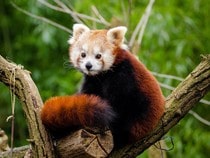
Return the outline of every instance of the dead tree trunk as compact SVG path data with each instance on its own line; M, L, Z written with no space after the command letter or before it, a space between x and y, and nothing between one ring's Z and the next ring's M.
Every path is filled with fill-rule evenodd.
M194 71L190 73L188 77L173 91L166 101L166 111L159 124L150 134L141 140L134 144L125 147L119 150L113 150L108 157L112 158L129 157L135 157L157 141L184 117L187 113L210 89L210 55L202 57L201 63L196 67ZM55 153L50 136L46 131L41 122L39 114L40 109L42 105L42 101L38 91L35 85L30 76L30 73L19 66L16 65L7 61L2 57L0 55L0 81L9 87L15 87L15 93L21 101L23 106L24 111L26 115L27 119L33 154L32 153L33 157L47 157L51 158L55 157ZM73 140L78 137L82 136L86 139L90 136L80 134L73 137L67 137L63 143L58 142L58 146L55 147L59 150L60 149L68 148L69 150L67 152L73 147L74 149L74 144ZM104 155L108 155L113 144L110 134L100 142L107 141L109 142L103 143L97 142L95 148L101 147L103 149L102 152L109 152ZM89 150L85 147L89 147L85 141L81 141L83 147L84 153L86 157L99 157L100 154L95 154L94 151L100 151L97 149ZM10 79L15 73L15 78L14 82ZM65 154L66 151L60 150L63 151L59 154ZM82 156L80 152L80 157L84 157L84 155ZM67 143L71 144L68 147ZM92 134L94 135L98 138L96 134ZM87 153L91 151L93 153ZM80 146L77 141L78 146Z

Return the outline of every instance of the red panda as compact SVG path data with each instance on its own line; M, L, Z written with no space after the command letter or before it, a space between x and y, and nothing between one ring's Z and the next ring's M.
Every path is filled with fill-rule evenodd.
M54 97L46 101L41 111L41 118L44 125L55 135L62 134L62 131L71 131L76 128L92 127L109 128L113 134L115 146L120 146L137 141L152 131L159 121L164 112L164 98L160 88L156 80L142 63L133 55L129 52L124 44L124 38L127 28L122 26L117 27L107 30L91 30L86 26L82 24L75 24L73 27L73 36L69 39L70 48L69 50L70 60L74 67L84 74L84 82L78 94L71 96Z

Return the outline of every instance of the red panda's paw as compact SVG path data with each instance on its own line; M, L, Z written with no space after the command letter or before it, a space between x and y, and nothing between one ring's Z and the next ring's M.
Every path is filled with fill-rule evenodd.
M53 97L46 101L41 111L41 118L43 123L46 127L52 131L61 130L68 130L75 127L109 127L109 125L112 121L114 117L114 113L111 107L106 101L98 97L93 95L80 94L78 95L69 96Z
M154 120L150 120L152 119L151 118L144 120L140 120L133 123L130 130L130 135L129 140L130 142L134 142L141 139L142 138L148 135L157 125L159 120L158 119Z
M140 122L139 123L137 122L133 124L130 130L129 142L135 142L140 139L147 135L149 132L150 130L151 132L152 128Z

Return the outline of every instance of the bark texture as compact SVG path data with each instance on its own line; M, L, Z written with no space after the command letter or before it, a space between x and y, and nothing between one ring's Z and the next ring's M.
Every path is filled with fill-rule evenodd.
M10 152L12 151L6 151L1 153L0 151L0 158L24 158L22 157L26 158L28 158L23 156L27 155L27 153L32 151L29 145L25 145L27 146L24 146L16 148L13 149L13 153Z
M43 103L38 90L36 86L31 78L30 73L29 71L23 69L23 66L14 64L14 63L9 62L6 60L1 56L0 57L0 81L2 82L12 90L19 99L21 101L24 112L26 116L27 123L30 137L30 143L32 147L32 152L33 157L40 158L46 157L47 158L54 158L54 151L53 147L52 142L41 121L40 116L40 108L43 104Z
M68 136L57 141L57 145L56 147L59 157L60 158L78 157L85 158L102 158L107 157L113 148L114 144L113 143L113 138L111 132L112 131L105 131L105 133L104 134L100 134L94 133L93 132L81 129Z

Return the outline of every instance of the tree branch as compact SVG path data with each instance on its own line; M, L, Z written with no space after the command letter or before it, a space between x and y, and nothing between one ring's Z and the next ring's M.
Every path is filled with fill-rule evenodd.
M210 55L202 56L202 61L189 75L171 94L166 100L166 108L165 113L160 122L158 126L147 136L141 140L134 144L125 147L119 150L112 151L109 157L111 158L126 157L135 157L141 153L150 146L156 142L183 118L188 112L210 89ZM39 114L40 107L42 106L42 101L38 91L35 85L30 76L30 73L22 68L22 67L12 63L10 63L0 56L0 81L9 87L15 87L15 92L19 99L21 100L25 114L26 114L31 142L32 149L34 157L55 157L53 148L52 141L46 131L41 122ZM13 74L15 70L15 82L11 82L10 78Z
M24 157L29 150L31 151L30 148L30 146L28 145L20 147L17 148L14 148L13 151L12 158L20 158ZM11 151L6 151L4 152L0 152L0 157L3 158L11 158Z
M60 29L65 31L66 32L70 34L72 34L72 31L66 27L60 24L45 17L39 16L27 11L28 10L25 10L17 6L15 3L11 2L12 6L21 12L31 17L39 20L56 27Z
M40 108L43 104L43 103L37 88L32 79L31 80L30 72L26 70L24 70L22 66L9 62L6 60L1 56L0 57L0 82L3 82L7 87L15 89L15 94L19 99L22 103L22 105L26 118L29 132L31 147L32 145L33 156L37 158L41 158L46 157L54 158L55 157L53 153L54 152L52 142L41 121L40 116ZM11 76L14 75L15 73L15 81L11 80Z

